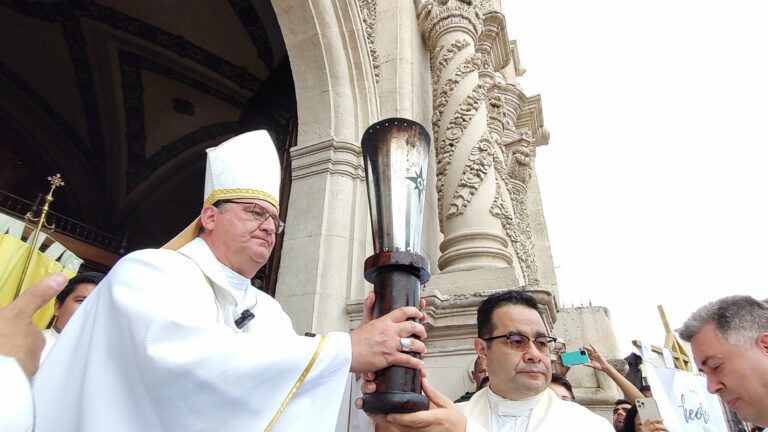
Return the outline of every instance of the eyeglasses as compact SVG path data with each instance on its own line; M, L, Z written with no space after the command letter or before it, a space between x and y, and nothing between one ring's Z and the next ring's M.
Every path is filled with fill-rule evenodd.
M512 350L519 352L525 352L528 350L530 342L533 342L533 344L538 351L543 354L549 354L553 349L557 338L548 336L538 336L533 339L525 335L513 332L503 335L486 338L481 339L487 342L495 339L506 338L509 346Z
M214 205L221 203L230 203L246 205L250 205L253 207L249 210L246 210L251 214L254 219L262 223L266 221L269 217L273 220L276 233L282 233L285 227L285 223L278 218L269 213L265 208L257 203L232 200L219 200Z

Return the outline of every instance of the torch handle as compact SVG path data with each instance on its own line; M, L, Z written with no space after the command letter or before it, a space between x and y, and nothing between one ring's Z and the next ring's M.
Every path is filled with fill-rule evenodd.
M414 412L428 409L429 401L421 392L421 374L419 370L404 367L390 366L377 372L376 379L376 392L364 396L363 410L369 414ZM414 271L414 267L394 265L378 269L373 276L374 290L376 294L376 301L374 305L373 317L378 318L392 311L404 306L411 306L418 307L419 303L421 282L418 269ZM410 353L413 357L421 358L420 354ZM413 335L408 335L413 338L418 338Z

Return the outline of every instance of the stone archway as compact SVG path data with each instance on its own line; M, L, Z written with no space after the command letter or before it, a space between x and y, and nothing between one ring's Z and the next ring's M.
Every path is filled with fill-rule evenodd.
M349 328L346 313L347 298L361 297L365 287L362 278L362 267L370 237L363 164L360 152L359 139L366 127L378 119L379 108L373 67L357 2L352 0L334 2L294 0L272 2L280 25L290 60L296 91L298 117L297 146L291 150L292 172L291 196L276 295L286 311L293 318L295 330L320 332Z

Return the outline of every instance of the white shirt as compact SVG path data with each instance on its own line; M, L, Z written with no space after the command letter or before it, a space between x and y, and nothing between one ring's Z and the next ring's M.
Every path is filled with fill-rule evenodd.
M539 401L541 394L537 395L533 397L518 401L509 400L497 395L489 388L488 391L488 401L491 414L491 430L498 432L525 432L528 424L529 418L535 404Z

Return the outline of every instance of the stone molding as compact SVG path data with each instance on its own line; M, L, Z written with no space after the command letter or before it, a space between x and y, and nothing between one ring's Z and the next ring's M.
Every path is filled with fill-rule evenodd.
M429 336L427 340L430 355L437 353L443 354L474 351L471 347L472 339L477 336L476 319L478 306L488 296L514 287L509 286L510 279L497 277L505 273L499 269L493 270L479 270L471 273L478 278L471 284L474 288L489 287L492 289L482 289L460 292L454 291L458 288L452 284L457 278L437 278L436 284L445 284L446 292L428 282L422 289L421 297L426 300L425 312L429 319L424 325ZM548 331L552 330L556 313L555 303L550 293L542 290L524 290L523 291L533 296L539 304L539 309ZM349 318L349 328L355 329L361 322L365 298L348 299L347 310Z
M450 268L454 271L474 270L487 267L485 263L489 255L494 255L498 261L504 263L508 266L512 266L514 262L507 249L508 242L506 237L488 230L468 229L445 237L440 246L441 255L438 260L438 268ZM483 240L483 247L474 246L475 240ZM459 261L458 265L453 261Z
M492 11L485 14L483 20L483 29L478 40L477 47L477 51L489 57L489 62L494 70L500 70L506 67L509 63L511 59L511 51L508 37L506 29L506 22L504 17L500 12Z
M346 176L356 180L365 181L365 173L361 149L358 143L339 142L330 140L301 147L295 147L291 149L292 163L292 179L298 179L313 176L324 173Z
M521 131L531 131L533 144L537 147L548 145L550 134L548 130L544 127L542 102L540 95L535 95L526 98L524 103L516 119L515 124L516 128Z
M511 59L513 70L515 77L520 77L524 75L526 71L526 69L522 67L519 57L519 51L516 40L512 40L508 42L510 46Z

